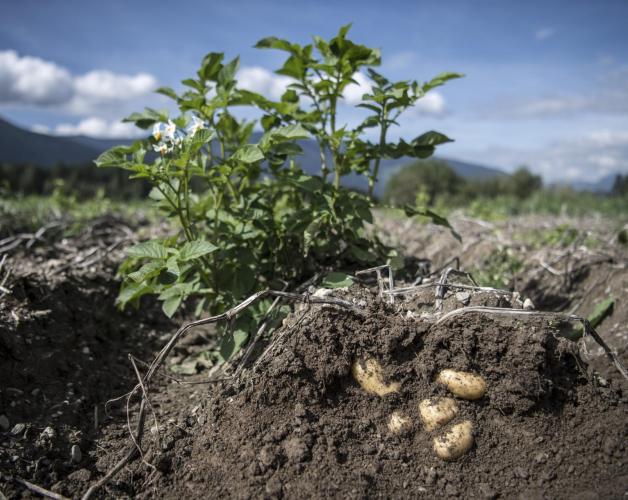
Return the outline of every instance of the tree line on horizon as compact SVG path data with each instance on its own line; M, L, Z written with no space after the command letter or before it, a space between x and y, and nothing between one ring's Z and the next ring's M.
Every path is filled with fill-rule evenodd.
M543 189L543 183L541 177L530 172L527 167L521 167L512 174L481 179L467 179L459 175L443 160L432 159L416 161L403 167L388 180L382 201L393 206L414 205L418 196L424 205L433 206L438 199L445 199L455 205L464 205L477 199L509 196L522 200ZM0 191L7 195L25 196L32 195L51 195L58 187L61 180L64 190L80 199L88 199L100 193L114 200L133 200L147 198L151 188L148 182L142 180L130 182L128 172L115 169L97 169L90 162L78 165L59 164L53 167L43 167L30 164L0 163ZM628 175L617 174L610 195L628 198Z

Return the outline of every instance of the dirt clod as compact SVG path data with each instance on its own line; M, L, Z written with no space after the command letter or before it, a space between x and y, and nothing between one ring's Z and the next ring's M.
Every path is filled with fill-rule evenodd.
M310 459L310 451L308 446L304 440L298 437L294 437L287 440L283 445L285 454L288 460L292 463L300 463Z

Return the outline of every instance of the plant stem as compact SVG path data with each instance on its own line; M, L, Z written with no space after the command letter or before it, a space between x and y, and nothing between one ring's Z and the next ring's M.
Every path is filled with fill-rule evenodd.
M384 101L381 114L380 115L381 125L379 143L379 153L375 161L374 167L371 176L369 176L369 180L368 197L372 200L375 184L377 181L383 149L386 143L387 123L387 117L388 113L386 100Z

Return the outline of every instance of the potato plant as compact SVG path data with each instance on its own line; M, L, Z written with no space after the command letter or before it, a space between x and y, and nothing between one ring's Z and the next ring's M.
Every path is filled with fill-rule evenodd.
M322 266L366 265L393 257L395 253L365 233L365 223L372 222L372 195L382 158L428 157L437 146L451 139L433 130L410 141L388 142L388 133L400 115L433 88L461 75L447 72L423 84L413 81L392 82L371 68L380 64L380 51L348 40L349 26L344 26L330 41L315 36L312 44L303 46L273 37L259 41L257 47L284 51L289 55L278 73L293 80L277 102L237 86L238 58L226 62L222 53L208 53L194 77L183 80L184 92L162 87L157 91L177 102L179 116L148 108L125 119L152 133L149 137L130 146L118 146L104 153L96 160L97 167L119 167L132 172L131 178L147 179L154 187L150 196L156 205L180 230L172 237L143 242L131 248L119 272L123 282L118 299L119 305L136 304L143 295L156 295L169 317L183 304L194 298L197 312L220 313L250 293L265 287L282 287L312 274ZM365 93L359 106L371 113L353 129L339 122L338 110L345 91L360 70L366 70L373 83L371 92ZM321 176L307 175L299 166L300 140L316 140L320 150ZM233 334L225 336L220 357L225 360L246 340L247 318L243 318ZM369 195L343 189L340 179L353 171L369 177ZM260 124L263 133L256 142L251 142L256 122L236 118L235 108L250 107L262 113ZM371 142L366 135L372 128L377 141Z

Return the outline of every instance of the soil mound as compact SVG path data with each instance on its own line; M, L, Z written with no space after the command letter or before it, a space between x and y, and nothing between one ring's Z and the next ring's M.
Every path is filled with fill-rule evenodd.
M367 305L365 317L332 306L316 307L289 317L264 356L254 362L239 380L212 387L205 405L158 459L158 470L145 479L151 483L151 489L139 488L133 492L141 496L182 497L226 496L239 498L262 497L386 497L575 498L622 497L628 488L625 445L628 435L627 403L618 390L587 372L574 343L557 336L546 320L469 313L437 325L408 310L409 301L393 306L362 289L352 298ZM483 376L488 392L478 401L457 400L459 411L453 420L445 426L428 433L421 424L418 406L423 399L451 395L434 377L443 369L465 370ZM454 425L467 420L473 423L474 446L457 461L446 462L435 455L432 441ZM367 393L350 375L353 362L373 358L381 364L385 379L399 383L400 389L382 397ZM387 424L394 411L410 420L403 433L391 433Z

